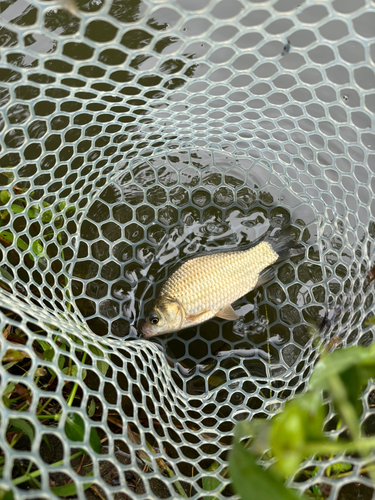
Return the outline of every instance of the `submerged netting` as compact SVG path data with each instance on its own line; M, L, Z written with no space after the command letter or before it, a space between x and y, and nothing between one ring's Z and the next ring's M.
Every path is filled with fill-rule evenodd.
M365 321L374 314L373 288L366 276L373 263L375 227L375 140L373 114L375 110L375 8L370 0L299 1L180 0L173 2L126 0L61 3L18 0L2 2L0 90L1 118L0 194L1 292L1 488L14 491L18 498L57 498L73 494L81 498L193 497L231 497L233 493L225 470L234 426L238 420L275 415L286 400L303 391L318 355L319 343L339 347L355 344L370 345L374 335ZM306 252L275 265L276 278L234 304L241 319L232 322L216 319L194 328L148 341L139 336L139 323L164 280L184 258L221 249L246 248L265 233L281 227L303 243ZM294 485L303 491L317 483L326 498L346 498L353 483L363 498L371 498L372 489L357 457L345 457L353 472L339 481L326 477L326 468L337 459L307 463L320 469L312 479ZM373 394L371 385L363 396L363 428L373 434ZM208 488L207 478L221 478ZM327 427L335 416L329 410Z

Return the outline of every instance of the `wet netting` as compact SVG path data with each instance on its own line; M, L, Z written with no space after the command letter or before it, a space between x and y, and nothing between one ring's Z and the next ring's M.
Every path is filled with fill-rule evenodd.
M374 314L374 287L366 276L374 264L375 194L375 6L371 0L179 0L171 1L113 0L65 1L2 0L0 88L1 124L0 180L1 330L0 487L21 499L49 499L69 496L89 499L180 498L225 498L234 496L225 468L236 421L275 415L291 397L304 391L322 344L334 348L373 343L373 332L365 321ZM303 244L305 252L276 264L276 277L233 304L241 319L234 321L215 319L194 328L148 340L142 338L139 324L166 278L185 258L217 250L248 248L255 239L281 228ZM339 459L307 463L319 467L317 475L294 486L303 491L318 482L327 499L353 498L350 488L354 483L361 498L371 498L373 490L357 456L345 456L353 471L339 480L326 477L325 468ZM374 434L374 393L371 384L363 396L362 422L368 434ZM207 497L207 478L216 478ZM331 410L326 422L335 420Z

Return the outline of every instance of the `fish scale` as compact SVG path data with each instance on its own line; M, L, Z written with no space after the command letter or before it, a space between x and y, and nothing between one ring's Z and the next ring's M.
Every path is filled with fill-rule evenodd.
M248 250L214 254L192 259L183 264L166 282L160 291L160 297L166 296L179 300L188 315L193 315L205 310L210 310L214 313L241 297L254 288L258 280L260 272L278 259L278 255L267 242L263 242Z

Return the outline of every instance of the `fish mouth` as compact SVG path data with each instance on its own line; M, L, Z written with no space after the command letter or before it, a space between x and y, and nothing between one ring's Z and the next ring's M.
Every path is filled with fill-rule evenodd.
M141 331L144 337L144 338L148 338L154 336L155 334L149 327L148 329L146 322L141 326Z
M141 332L142 332L144 338L150 338L155 336L159 336L165 334L170 333L172 332L166 332L160 331L162 332L157 332L153 331L150 327L149 328L145 322L144 324L141 328Z

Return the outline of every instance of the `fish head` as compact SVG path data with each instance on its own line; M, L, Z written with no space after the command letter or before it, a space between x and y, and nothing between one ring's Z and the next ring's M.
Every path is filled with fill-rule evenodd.
M185 318L185 312L183 307L178 300L166 297L162 297L156 301L141 327L142 332L146 338L154 336L178 331L183 325Z

